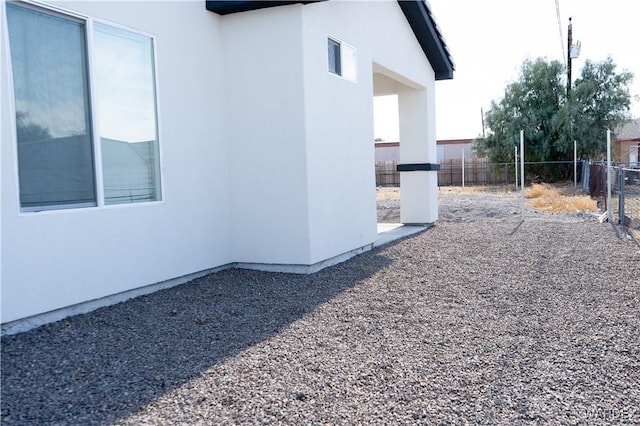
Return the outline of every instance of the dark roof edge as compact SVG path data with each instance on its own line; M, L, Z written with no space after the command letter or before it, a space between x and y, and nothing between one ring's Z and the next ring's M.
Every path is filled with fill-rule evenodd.
M435 21L434 16L428 4L423 0L397 0L418 41L431 65L434 70L436 80L452 79L455 68L454 63L443 36Z
M230 1L216 1L206 0L206 9L220 15L224 15L241 12L286 5L299 4L304 4L313 3L327 0L310 0L288 1L272 1L252 0Z

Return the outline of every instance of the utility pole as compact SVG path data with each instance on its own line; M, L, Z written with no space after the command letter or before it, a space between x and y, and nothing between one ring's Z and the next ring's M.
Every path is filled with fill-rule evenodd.
M570 95L572 79L571 75L572 69L572 59L579 57L581 45L579 41L573 46L572 27L572 18L569 17L568 33L567 62L567 100L569 103L569 140L573 140L574 148L574 190L577 190L577 141L573 137L573 123L571 99Z
M573 42L573 27L571 24L571 17L569 17L569 28L567 31L567 99L569 96L569 92L571 92L571 45Z
M571 52L572 46L572 17L569 17L568 34L567 60L567 99L570 95L571 86L572 56Z
M580 54L581 46L580 41L577 41L575 45L573 44L572 29L572 17L569 18L568 33L568 37L567 60L567 97L571 96L570 95L572 80L571 73L572 75L572 58L578 58Z

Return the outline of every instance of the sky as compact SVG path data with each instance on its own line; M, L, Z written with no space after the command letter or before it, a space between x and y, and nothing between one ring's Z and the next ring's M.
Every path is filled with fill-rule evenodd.
M632 102L631 114L640 119L640 0L515 0L428 0L455 63L454 79L436 81L436 139L457 139L474 138L482 134L481 110L488 111L492 100L499 102L508 83L517 80L523 60L541 58L566 62L567 28L571 16L573 25L573 42L581 41L580 57L572 60L572 81L578 77L586 59L599 63L610 55L617 67L617 71L627 70L635 73L631 93L637 98ZM397 100L386 97L374 101L375 137L397 142ZM559 7L561 21L559 28L556 3Z

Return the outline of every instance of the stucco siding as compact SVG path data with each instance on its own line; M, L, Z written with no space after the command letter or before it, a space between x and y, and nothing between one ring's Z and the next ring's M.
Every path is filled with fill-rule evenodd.
M219 17L205 10L201 2L122 2L115 8L113 2L56 2L57 6L79 14L115 23L156 37L159 135L162 165L163 201L123 206L89 208L20 214L14 127L10 96L2 96L2 181L1 222L2 254L1 259L2 323L9 321L117 293L225 264L232 260L229 250L231 228L219 225L230 221L229 170L225 128L224 78L220 58L222 40L219 28ZM2 27L2 93L10 93L7 33ZM190 22L175 31L175 22Z
M309 264L309 249L304 101L302 57L302 4L246 12L225 17L224 27L227 103L229 130L233 243L234 257L238 262L276 264Z
M307 5L304 10L305 74L305 107L307 127L307 153L309 176L310 231L313 262L358 247L372 243L376 238L375 181L375 157L373 141L373 99L374 89L373 74L383 66L400 84L407 83L417 87L433 89L433 71L421 50L397 2L330 2ZM352 46L357 50L357 81L352 81L330 74L327 70L326 44L328 35ZM430 130L430 140L424 139L423 150L432 151L435 162L435 132ZM431 125L431 117L422 117ZM382 28L393 28L393 31L381 31Z
M255 267L270 270L311 271L371 247L377 237L373 132L373 98L375 91L386 90L399 94L401 161L419 163L436 162L434 72L397 2L337 1L279 6L221 16L206 10L204 1L163 1L159 2L55 1L56 8L92 22L103 22L153 37L155 49L155 70L162 197L160 201L104 206L100 155L116 166L104 173L114 192L130 190L123 183L156 191L140 164L153 156L142 152L144 145L128 146L118 144L147 142L155 149L155 140L102 137L106 146L96 153L98 206L34 212L20 211L15 113L12 96L0 97L1 138L0 156L2 191L0 199L0 284L2 291L2 324L90 301L96 307L100 299L163 282L225 266ZM437 218L436 172L414 171L403 188L403 215L409 221L427 223ZM354 68L345 63L348 79L328 72L328 36L356 52ZM2 10L0 84L3 95L12 93L4 0L0 0Z

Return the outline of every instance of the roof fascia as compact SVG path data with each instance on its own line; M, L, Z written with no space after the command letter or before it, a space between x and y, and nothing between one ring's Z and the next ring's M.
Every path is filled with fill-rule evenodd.
M232 1L216 1L206 0L206 9L220 15L224 15L260 9L281 6L296 4L306 4L327 0L309 0L287 1L268 1L254 0Z
M442 35L435 21L435 19L427 3L422 0L397 0L422 49L434 70L436 80L452 79L455 66Z

